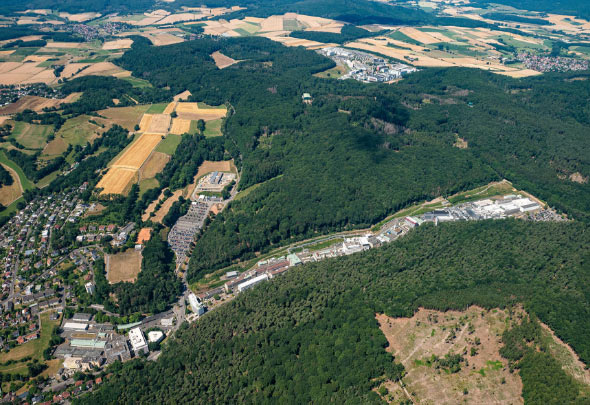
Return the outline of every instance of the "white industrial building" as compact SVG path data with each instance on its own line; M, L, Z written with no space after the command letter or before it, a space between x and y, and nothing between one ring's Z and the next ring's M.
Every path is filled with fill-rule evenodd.
M238 285L238 292L241 292L253 287L254 286L264 281L268 281L268 276L267 274L263 274L261 275L256 277L242 283Z
M205 312L205 308L200 301L193 292L188 297L191 308L194 313L200 316L204 314Z
M147 353L149 351L147 343L143 333L139 327L129 330L129 339L134 352L137 355L142 352Z
M88 324L86 323L70 322L66 322L63 327L66 330L80 330L80 331L89 329L88 328Z

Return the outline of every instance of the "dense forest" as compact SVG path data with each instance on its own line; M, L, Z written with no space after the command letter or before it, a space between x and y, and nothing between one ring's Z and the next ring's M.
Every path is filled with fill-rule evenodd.
M117 297L116 307L107 304L106 309L113 309L123 315L139 312L146 313L155 313L162 312L175 302L182 291L182 282L175 274L174 270L175 266L174 254L167 243L161 237L159 233L155 233L146 244L142 252L142 261L141 270L135 283L121 282L111 286L111 290Z
M0 165L0 187L4 186L8 186L12 185L14 181L9 171L4 168L5 167Z
M137 76L148 80L157 88L170 87L173 94L189 89L194 99L216 105L229 102L233 113L225 122L224 146L242 169L240 189L263 183L246 197L234 203L214 221L196 245L188 274L190 280L195 280L214 269L229 265L238 258L250 258L275 246L326 232L369 226L395 211L414 202L452 193L503 178L547 201L551 205L579 219L588 219L590 211L590 187L568 179L573 173L590 176L589 147L586 138L590 125L585 101L590 95L589 81L572 81L572 77L586 77L586 73L545 75L537 78L516 80L473 69L428 69L412 75L395 86L365 85L357 82L316 79L312 74L334 66L333 62L309 50L286 48L260 37L225 40L204 40L157 48L142 43L136 45L117 62ZM216 69L209 55L216 50L243 62L222 70ZM453 146L458 135L468 141L469 147L462 150ZM312 106L301 104L302 92L310 92L314 100ZM175 169L175 176L186 179L191 177ZM179 181L174 187L182 187L187 181Z
M513 7L517 9L543 12L550 13L572 15L581 17L586 19L590 18L590 3L585 0L561 0L559 1L549 0L474 0L473 3L479 6L487 6L491 4L498 4Z
M155 403L168 402L227 403L380 403L372 390L385 377L398 379L402 369L385 350L387 343L375 319L375 313L385 313L390 316L410 316L421 306L440 310L463 309L473 304L489 309L523 303L528 312L550 326L560 338L569 343L586 363L590 364L590 342L586 337L590 322L588 299L590 295L590 234L583 223L537 223L508 220L422 226L404 238L385 247L360 254L306 265L243 294L191 325L182 327L156 362L132 362L124 364L97 394L83 399L80 403ZM579 396L567 375L555 367L551 357L530 350L518 342L525 333L515 327L515 332L504 336L504 357L522 376L525 396L534 391L531 403L559 404L554 395L569 390L562 400Z

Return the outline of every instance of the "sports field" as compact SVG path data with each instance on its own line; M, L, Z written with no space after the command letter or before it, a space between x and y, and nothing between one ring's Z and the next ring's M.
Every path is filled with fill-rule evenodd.
M141 269L141 265L142 257L140 252L133 249L130 249L124 252L106 256L105 261L108 281L112 284L119 282L134 282Z

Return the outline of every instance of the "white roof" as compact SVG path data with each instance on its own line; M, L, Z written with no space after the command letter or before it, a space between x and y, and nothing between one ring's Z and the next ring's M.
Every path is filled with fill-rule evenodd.
M268 280L268 276L267 274L263 274L263 275L258 276L249 280L238 285L238 290L240 290L244 289L263 281Z
M148 341L151 342L157 342L164 336L163 332L159 331L152 331L148 332Z
M134 350L141 349L148 345L147 344L147 343L143 334L143 333L139 327L135 328L134 328L129 331L129 338L132 346Z
M85 330L88 328L88 324L84 323L70 322L66 322L64 325L64 329L68 329Z

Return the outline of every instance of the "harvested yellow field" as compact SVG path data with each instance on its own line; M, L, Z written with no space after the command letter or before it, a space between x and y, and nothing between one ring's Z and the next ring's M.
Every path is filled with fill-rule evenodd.
M150 134L146 133L141 135L115 162L112 166L112 168L123 168L127 169L138 170L148 158L154 149L161 140L163 135L157 134Z
M543 73L529 69L522 69L524 70L506 71L499 71L495 73L497 73L515 78L529 77L530 76L540 75Z
M4 185L0 187L0 204L6 207L22 196L23 191L19 176L13 169L6 165L2 164L1 166L9 172L14 182L9 186Z
M172 121L172 126L170 130L171 135L172 134L181 135L185 133L189 133L191 124L191 120L184 119L180 118L174 118Z
M114 194L124 194L127 192L131 182L137 180L137 170L121 168L111 168L103 177L96 186L96 188L102 188L101 195Z
M169 103L163 112L163 114L171 114L174 110L176 106L176 102L173 102Z
M234 64L240 62L225 55L218 51L217 51L213 53L212 52L211 56L215 62L216 66L220 69L222 69L230 66Z
M274 16L271 16L266 19L260 23L261 27L261 31L276 31L283 30L283 16L279 16L278 15Z
M66 12L60 12L59 15L60 17L65 18L71 21L78 22L82 22L97 18L101 16L101 14L96 12L91 12L75 14L71 14Z
M400 28L400 32L419 42L426 44L431 44L441 42L441 41L425 32L420 31L414 28L408 27Z
M9 120L10 120L11 117L9 116L0 116L0 125L4 125L5 122Z
M206 121L213 120L225 117L227 113L227 109L225 107L205 108L199 108L198 103L192 102L179 102L176 107L176 111L179 117L184 119L191 120L195 120L202 119Z
M174 35L170 34L166 32L154 34L146 34L142 35L147 38L156 46L162 46L174 44L179 43L184 41L183 39Z
M184 100L187 100L191 95L190 91L187 90L183 92L178 94L179 95L174 96L174 101L176 102Z
M150 126L151 124L153 114L144 114L141 119L139 126L140 126L140 131L142 132L146 132Z
M0 51L0 56L7 56L12 54L13 52L14 54L14 50L2 50L4 51Z
M69 78L79 73L84 69L89 66L89 64L81 63L68 63L62 72L61 77Z
M42 82L48 84L53 83L56 79L53 71L42 67L38 67L37 63L31 62L24 63L14 62L5 62L0 64L0 84L5 85L22 84L36 82ZM47 70L49 72L44 73Z
M123 73L130 75L131 73L117 66L110 62L100 62L91 65L75 76L76 77L80 77L89 75L112 76L118 76Z
M49 42L51 43L47 43L45 47L48 48L80 48L84 45L82 43L72 42Z
M125 49L130 48L133 43L133 39L122 39L105 42L102 47L103 50L112 50Z

